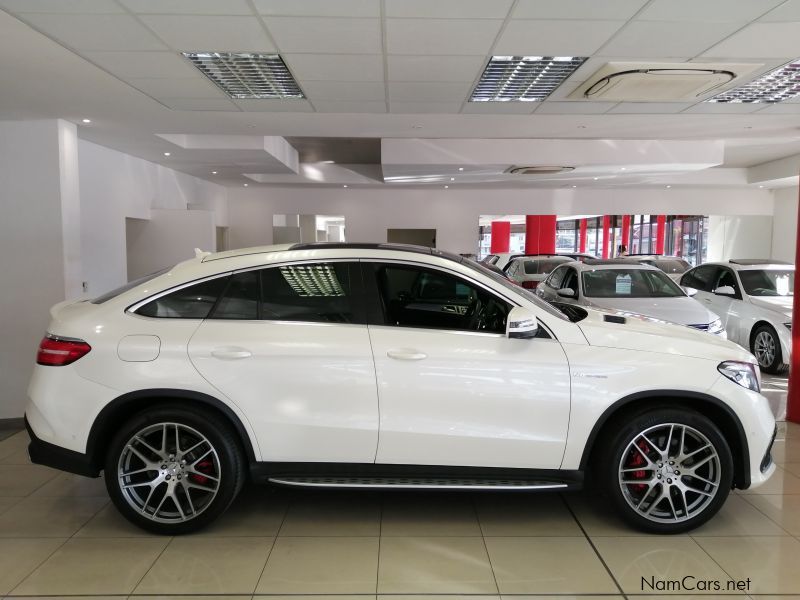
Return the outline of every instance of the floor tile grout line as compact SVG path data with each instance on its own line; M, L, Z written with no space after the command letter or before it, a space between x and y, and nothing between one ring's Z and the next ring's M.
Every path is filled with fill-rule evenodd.
M581 530L587 541L609 575L624 599L627 600L628 596L624 591L621 585L612 572L610 568L581 523L576 514L564 497L562 493L557 494L564 505L570 513Z
M498 595L500 595L499 585L490 554L488 550L488 546L486 540L479 515L476 501L474 495L471 499L472 508L481 534L481 539L488 561Z
M728 576L730 580L736 580L736 578L727 571L699 542L695 537L690 534L688 537L715 563L720 569L724 573ZM707 537L713 537L712 535Z
M128 593L128 598L131 595L135 594L136 589L138 588L147 576L150 573L157 562L163 555L175 539L175 536L171 536L167 542L148 568L145 572L131 589Z
M756 505L751 502L748 498L748 496L759 496L755 494L747 495L740 494L739 497L743 498L747 504L754 508L771 522L773 523L785 532L788 536L797 537L790 532L782 525L776 521L767 514ZM782 496L784 495L780 494Z
M287 498L286 503L280 523L276 531L264 564L254 587L251 597L257 593L258 587L264 574L271 555L274 550L287 517L291 504L290 500Z

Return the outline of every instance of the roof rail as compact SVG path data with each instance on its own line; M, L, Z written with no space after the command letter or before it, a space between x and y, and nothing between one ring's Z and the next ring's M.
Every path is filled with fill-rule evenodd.
M781 265L791 265L792 263L784 261L772 259L730 259L729 262L733 264L744 265L742 266L759 265L778 264Z

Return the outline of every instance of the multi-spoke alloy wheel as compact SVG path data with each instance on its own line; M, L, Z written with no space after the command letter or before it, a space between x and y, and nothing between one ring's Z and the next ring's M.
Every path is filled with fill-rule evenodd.
M105 468L106 484L112 499L122 514L139 526L154 532L172 535L190 532L202 527L224 512L238 493L244 481L244 464L236 434L218 415L199 407L188 408L168 405L140 413L122 426L110 445Z
M751 349L757 360L759 365L763 371L774 374L779 374L786 370L788 365L784 364L780 345L776 331L770 325L762 324L753 331L751 339Z
M621 513L629 522L644 530L662 533L686 531L703 523L719 510L732 487L733 463L730 449L720 430L706 417L688 409L657 408L631 417L613 428L604 440L607 445L601 461L607 491Z
M185 521L195 517L208 507L218 492L221 474L217 451L206 437L191 427L177 423L159 423L144 428L133 435L127 442L118 462L118 474L124 497L133 508L149 519L159 522Z

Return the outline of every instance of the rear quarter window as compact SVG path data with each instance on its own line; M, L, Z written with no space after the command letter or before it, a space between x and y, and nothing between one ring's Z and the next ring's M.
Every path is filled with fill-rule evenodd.
M161 296L145 304L134 312L138 315L155 318L205 319L217 302L218 298L225 288L229 278L227 275L188 286Z

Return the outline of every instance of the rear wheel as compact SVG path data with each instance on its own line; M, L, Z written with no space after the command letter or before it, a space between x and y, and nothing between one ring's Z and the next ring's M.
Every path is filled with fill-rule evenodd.
M618 511L627 522L642 530L655 533L677 533L693 529L708 520L721 508L732 486L733 466L731 451L723 435L711 421L698 413L664 408L652 410L635 417L610 437L602 465L605 489Z
M783 361L780 343L777 333L771 325L760 325L754 330L752 335L751 350L757 360L759 365L763 371L772 374L779 374L785 371L788 367Z
M105 467L106 486L115 505L128 520L149 531L169 535L187 533L202 528L224 512L239 492L244 481L244 466L241 452L234 433L214 415L200 409L189 410L180 406L164 406L141 413L123 425L111 444Z

